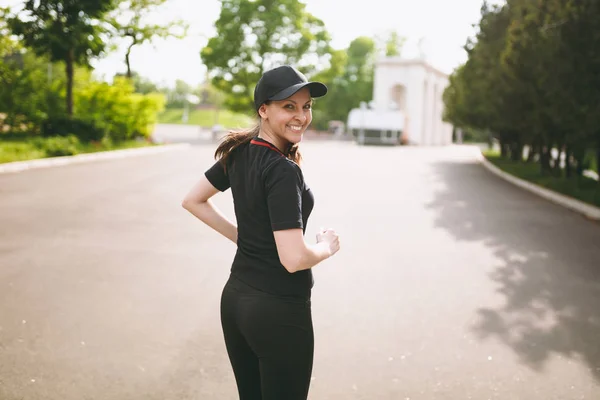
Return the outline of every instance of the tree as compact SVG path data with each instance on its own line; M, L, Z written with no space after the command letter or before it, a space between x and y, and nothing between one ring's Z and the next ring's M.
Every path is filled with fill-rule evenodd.
M114 29L113 35L119 38L126 38L131 41L128 45L125 56L125 62L127 69L126 76L132 79L132 73L130 59L131 52L134 46L153 41L155 38L165 38L172 37L181 38L185 37L188 27L184 22L180 20L171 22L165 25L151 24L144 23L144 20L150 12L156 11L156 8L164 4L167 0L125 0L119 4L118 8L112 12L107 20Z
M100 55L106 46L102 36L104 30L100 21L104 16L106 12L113 8L113 0L26 0L23 10L15 15L8 18L7 22L13 33L21 38L26 46L32 48L38 55L48 55L52 61L64 61L67 80L66 107L68 117L73 115L73 88L74 68L76 64L88 65L91 58Z
M500 56L505 47L506 37L506 32L510 19L506 6L501 7L497 6L490 7L485 1L481 8L481 18L475 40L469 39L464 48L468 55L468 61L462 67L454 71L450 78L450 84L443 95L448 109L446 116L447 121L461 128L471 128L479 130L490 130L502 143L506 142L512 133L510 125L505 122L506 118L502 111L503 100L507 95L501 91L508 89L503 86L503 76L500 67ZM503 152L505 147L501 145Z
M563 74L558 89L562 100L569 101L562 114L569 117L569 134L573 148L573 154L577 175L581 175L585 167L585 155L587 150L595 147L598 164L600 169L600 93L597 88L600 87L600 56L597 51L600 46L600 2L593 0L552 0L550 3L552 19L548 19L546 31L554 31L554 36L557 43L557 60L559 71Z
M401 37L396 31L391 31L390 35L385 44L385 56L400 56L404 45L407 38Z
M159 86L153 82L149 79L140 75L136 72L132 71L128 77L127 74L119 73L115 74L114 78L124 77L130 79L134 86L135 93L146 94L152 93L156 93L160 92Z
M449 85L444 94L445 119L458 126L490 130L500 142L503 156L521 162L524 145L530 149L527 161L539 160L542 174L550 173L557 177L561 177L564 163L567 178L582 175L588 165L592 149L596 148L596 158L600 159L600 106L600 56L597 50L600 46L600 3L594 0L508 0L503 6L490 6L484 1L476 40L469 40L465 48L468 54L468 61L451 75Z
M449 83L443 94L443 101L445 105L443 115L443 120L463 129L471 126L470 119L473 118L468 115L470 109L467 104L464 73L465 73L465 65L460 65L449 77Z
M371 100L373 94L374 66L377 49L375 41L368 37L358 37L352 41L347 49L332 52L332 57L330 61L330 68L318 74L314 77L327 85L330 90L327 96L317 100L315 110L315 119L313 123L321 129L325 128L328 121L333 120L346 120L350 110L359 106L361 102Z
M36 56L32 51L28 51L15 47L5 55L0 54L0 132L5 129L15 132L23 132L34 133L38 131L42 122L51 115L64 115L64 108L63 104L64 94L61 89L64 85L64 79L55 79L51 81L48 78L48 69L55 67L49 64L48 58Z
M201 57L209 72L213 85L226 94L225 106L231 110L246 112L253 109L253 91L256 83L264 71L281 64L291 64L309 76L317 71L318 66L324 61L324 56L330 52L330 39L323 22L306 11L305 5L298 0L221 0L221 10L219 18L215 24L217 33L201 51Z
M10 31L6 23L6 19L10 12L10 8L4 8L0 7L0 57L4 57L7 53L11 52L14 46L13 40L10 37Z

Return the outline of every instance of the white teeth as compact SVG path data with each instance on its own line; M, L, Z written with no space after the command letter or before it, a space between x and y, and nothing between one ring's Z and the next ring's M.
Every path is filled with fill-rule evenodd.
M300 126L290 126L289 125L290 129L298 131L299 131L303 128Z

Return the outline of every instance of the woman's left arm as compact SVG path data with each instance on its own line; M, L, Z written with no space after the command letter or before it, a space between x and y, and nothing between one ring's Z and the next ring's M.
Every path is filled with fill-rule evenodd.
M221 211L212 204L210 198L220 191L213 186L207 178L203 175L200 180L190 191L185 197L181 206L209 226L233 242L237 244L237 238L238 234L236 225L229 220Z

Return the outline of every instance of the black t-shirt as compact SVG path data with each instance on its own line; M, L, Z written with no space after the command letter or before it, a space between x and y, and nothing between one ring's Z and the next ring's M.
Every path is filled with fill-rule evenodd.
M314 197L305 183L300 167L286 157L272 144L256 136L251 142L239 146L229 157L225 170L219 160L205 172L207 178L215 188L223 192L231 187L238 230L237 250L231 269L231 273L249 285L266 292L278 295L298 297L305 299L309 299L313 282L311 269L289 273L281 263L277 251L273 231L300 228L305 232L307 222L314 204Z

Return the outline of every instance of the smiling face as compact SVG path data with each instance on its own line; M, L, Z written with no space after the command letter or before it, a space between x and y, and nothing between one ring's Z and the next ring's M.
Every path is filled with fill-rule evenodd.
M286 147L288 143L299 143L302 139L303 134L312 120L312 101L308 88L303 88L287 99L278 101L272 101L267 104L262 104L258 111L262 121L261 128L261 133L265 134L280 150Z

